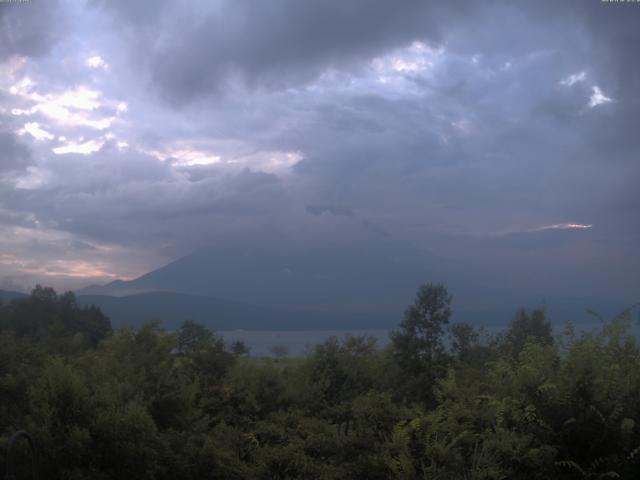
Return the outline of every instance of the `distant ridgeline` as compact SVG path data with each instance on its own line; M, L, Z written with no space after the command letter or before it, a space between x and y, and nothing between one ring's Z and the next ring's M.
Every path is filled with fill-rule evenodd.
M282 307L257 305L207 296L165 291L159 291L117 296L97 294L65 294L60 296L80 311L92 306L98 307L111 321L112 328L119 328L124 326L139 327L152 320L158 320L166 329L176 329L186 320L196 321L218 331L247 330L265 331L344 330L387 330L394 327L402 317L406 304L379 309L322 308ZM470 304L457 301L454 293L452 320L495 328L505 326L518 309L525 306L543 308L554 327L562 327L565 322L571 321L579 325L587 326L600 322L595 315L589 313L587 309L591 309L606 318L614 316L630 305L622 302L572 299L552 299L541 306L539 301L515 303L513 299L506 299L503 304L496 304L495 300ZM0 290L0 301L6 303L19 299L27 298L27 294ZM59 297L49 288L37 287L34 291L35 297L52 299Z
M568 320L585 325L597 321L585 311L590 308L608 318L614 315L640 298L613 300L595 295L572 298L550 289L539 292L497 286L502 284L487 273L480 276L466 265L450 261L392 237L367 234L363 243L344 242L310 246L304 241L293 246L282 243L279 235L271 232L257 244L251 238L222 241L200 249L131 280L116 280L104 285L92 285L76 291L79 304L96 304L110 317L114 326L139 325L150 319L160 319L167 328L175 328L185 319L195 320L217 330L298 330L391 329L400 321L417 285L434 281L443 282L453 296L453 320L500 328L507 324L517 309L543 307L551 321L560 325Z
M23 298L27 296L26 294L18 292L10 291L0 290L0 302L7 303L13 300Z

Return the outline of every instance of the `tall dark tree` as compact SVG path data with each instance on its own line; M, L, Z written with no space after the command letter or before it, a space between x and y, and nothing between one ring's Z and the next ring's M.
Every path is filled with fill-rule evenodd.
M112 328L109 318L97 307L92 305L90 306L75 310L75 317L73 327L76 332L82 333L87 340L93 345L97 345L102 340L106 338L112 334Z
M550 321L546 317L544 309L535 309L530 313L524 309L520 309L516 314L509 327L504 338L505 343L505 347L511 355L517 356L528 340L529 341L549 345L553 343L552 329Z
M452 312L450 306L452 298L443 284L424 284L419 287L413 304L408 307L399 330L391 333L394 357L406 376L401 389L405 394L429 404L433 401L432 389L435 381L444 371L447 357L443 340L444 328L449 322Z
M455 323L450 326L449 331L451 339L451 348L452 352L457 359L463 362L468 362L472 359L474 351L479 347L479 334L470 323Z
M186 320L181 325L178 330L177 346L180 353L191 353L201 351L210 347L215 338L213 332L203 325L191 320Z

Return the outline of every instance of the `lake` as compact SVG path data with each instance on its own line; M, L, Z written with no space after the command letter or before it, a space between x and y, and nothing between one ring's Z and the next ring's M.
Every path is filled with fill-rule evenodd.
M292 331L253 331L245 330L223 331L218 332L229 342L239 340L244 342L250 350L252 356L272 355L271 350L275 347L285 347L290 356L298 356L304 354L308 347L322 343L331 336L342 338L348 335L355 336L367 335L376 339L379 347L384 347L389 341L388 335L390 330L322 330Z

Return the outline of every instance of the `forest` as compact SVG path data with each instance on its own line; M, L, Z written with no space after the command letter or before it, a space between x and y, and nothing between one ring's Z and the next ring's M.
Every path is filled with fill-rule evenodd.
M634 335L631 309L587 332L570 323L555 329L543 309L519 310L503 331L489 335L476 325L452 323L452 297L442 284L424 284L419 289L384 349L367 337L330 338L297 358L283 352L269 357L254 357L241 342L229 343L205 326L188 320L173 332L154 321L136 329L112 329L109 319L96 307L79 307L72 292L59 295L50 288L37 286L29 297L0 305L0 475L15 473L15 478L32 478L26 444L16 445L15 472L4 472L10 437L18 430L28 431L35 441L40 479L443 479L636 479L640 470L640 348Z

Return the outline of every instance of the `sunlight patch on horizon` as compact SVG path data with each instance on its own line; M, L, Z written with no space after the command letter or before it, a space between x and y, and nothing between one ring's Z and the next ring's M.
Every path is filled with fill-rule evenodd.
M583 229L589 229L593 227L593 224L565 223L561 223L559 224L553 224L540 227L533 230L534 231L555 230L559 229L560 230Z
M481 236L497 237L521 234L535 233L558 230L568 231L571 230L588 230L593 228L594 224L586 224L570 222L551 224L528 228L512 228L496 230L483 233Z
M107 244L88 239L81 238L67 232L44 227L35 217L29 220L32 226L0 226L0 271L9 276L17 274L32 276L35 281L39 278L80 280L85 279L89 281L118 279L129 280L140 275L144 268L133 269L127 259L133 254L126 248L116 244ZM29 253L27 245L42 245L41 250L34 255Z
M42 262L29 259L21 258L11 254L0 254L0 265L14 268L18 268L21 272L33 275L48 277L65 277L95 279L108 278L123 278L117 274L107 271L104 264L84 261L64 260L53 260L43 264Z

